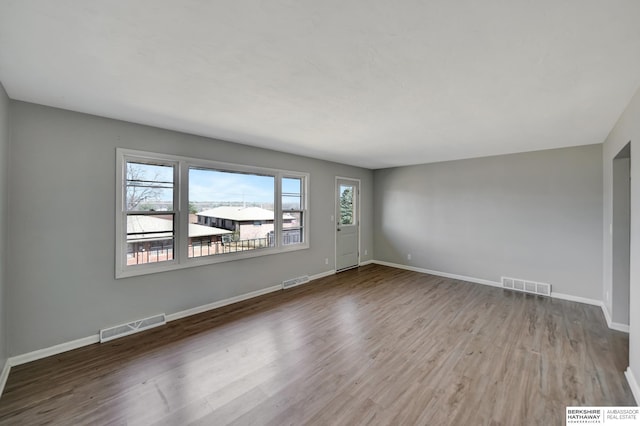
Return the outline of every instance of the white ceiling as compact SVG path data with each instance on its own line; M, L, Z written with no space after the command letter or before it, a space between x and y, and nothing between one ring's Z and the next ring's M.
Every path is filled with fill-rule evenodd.
M371 168L395 166L603 142L640 83L640 0L469 0L391 1L369 0L246 0L224 1L184 0L73 0L0 0L0 79L11 98Z

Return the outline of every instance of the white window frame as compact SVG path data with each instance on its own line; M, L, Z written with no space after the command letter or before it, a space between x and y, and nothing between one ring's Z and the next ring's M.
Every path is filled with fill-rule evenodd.
M300 196L300 208L292 210L286 210L282 209L282 213L300 213L301 223L300 227L301 231L301 237L303 241L300 243L289 244L285 246L293 245L304 244L307 236L306 229L307 231L307 216L308 212L307 205L307 192L306 179L302 179L301 191ZM299 179L302 178L298 175L292 174L285 172L280 179L280 186L283 178ZM281 228L282 231L278 238L280 238L280 243L284 245L283 241L284 233L284 228ZM280 191L280 195L281 201L283 193L281 189Z
M115 232L116 236L115 271L116 279L205 265L302 250L310 248L309 239L310 218L308 193L310 173L259 167L150 152L116 148L116 173ZM266 175L274 177L274 247L231 253L189 258L188 252L189 202L189 167L195 167L223 171ZM126 241L127 229L125 202L126 166L127 161L155 162L175 164L174 175L174 201L175 221L174 260L136 265L126 265L127 245ZM283 219L282 200L282 178L302 178L303 216L304 220L303 233L303 243L284 245L282 241Z

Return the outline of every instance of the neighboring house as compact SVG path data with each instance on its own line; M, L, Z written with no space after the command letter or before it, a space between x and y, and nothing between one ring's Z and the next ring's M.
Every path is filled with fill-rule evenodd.
M273 233L274 227L274 215L273 211L257 207L227 206L222 206L196 213L198 225L214 227L231 231L236 234L237 240L247 240L267 238ZM295 217L287 213L283 213L283 229L296 227L295 232L300 233Z
M127 217L128 264L144 263L165 260L173 256L173 225L170 216L158 216L136 215ZM199 251L193 253L193 247L209 246L213 243L222 241L222 235L233 234L229 230L189 223L189 238L190 256L200 256ZM154 259L142 261L137 257L143 254L148 258L152 257Z

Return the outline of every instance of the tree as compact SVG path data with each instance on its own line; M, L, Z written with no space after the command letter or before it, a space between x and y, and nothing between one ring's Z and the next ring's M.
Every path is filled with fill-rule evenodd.
M343 190L340 196L340 224L353 224L353 193L352 188L348 188Z
M144 208L141 204L147 201L158 199L161 192L160 188L153 183L159 180L157 173L153 178L148 179L145 171L135 163L127 162L126 179L126 200L127 210L149 210L149 207Z

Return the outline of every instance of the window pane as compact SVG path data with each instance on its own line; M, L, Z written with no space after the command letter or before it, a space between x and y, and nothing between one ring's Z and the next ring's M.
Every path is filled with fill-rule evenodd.
M282 233L282 245L301 244L304 238L303 225L303 211L304 207L303 198L303 178L282 178L282 208L283 212Z
M174 244L174 224L173 215L127 215L127 265L131 265L161 262L175 259L174 258L173 248Z
M174 167L170 165L159 165L143 163L139 162L127 161L126 166L126 211L173 211Z
M282 207L283 211L292 210L301 210L301 196L283 196L282 199Z
M296 244L304 242L304 234L303 230L304 226L303 221L303 212L285 212L283 215L283 236L282 241L283 245Z
M198 257L260 249L274 246L276 241L273 237L274 225L275 177L253 174L191 167L189 171L189 190L190 228L188 257Z
M283 195L288 194L301 194L302 190L302 178L282 178L282 191Z
M302 178L282 178L282 209L286 211L287 210L299 210L303 209L302 200Z
M354 208L353 199L354 187L350 185L340 185L340 225L354 225Z

